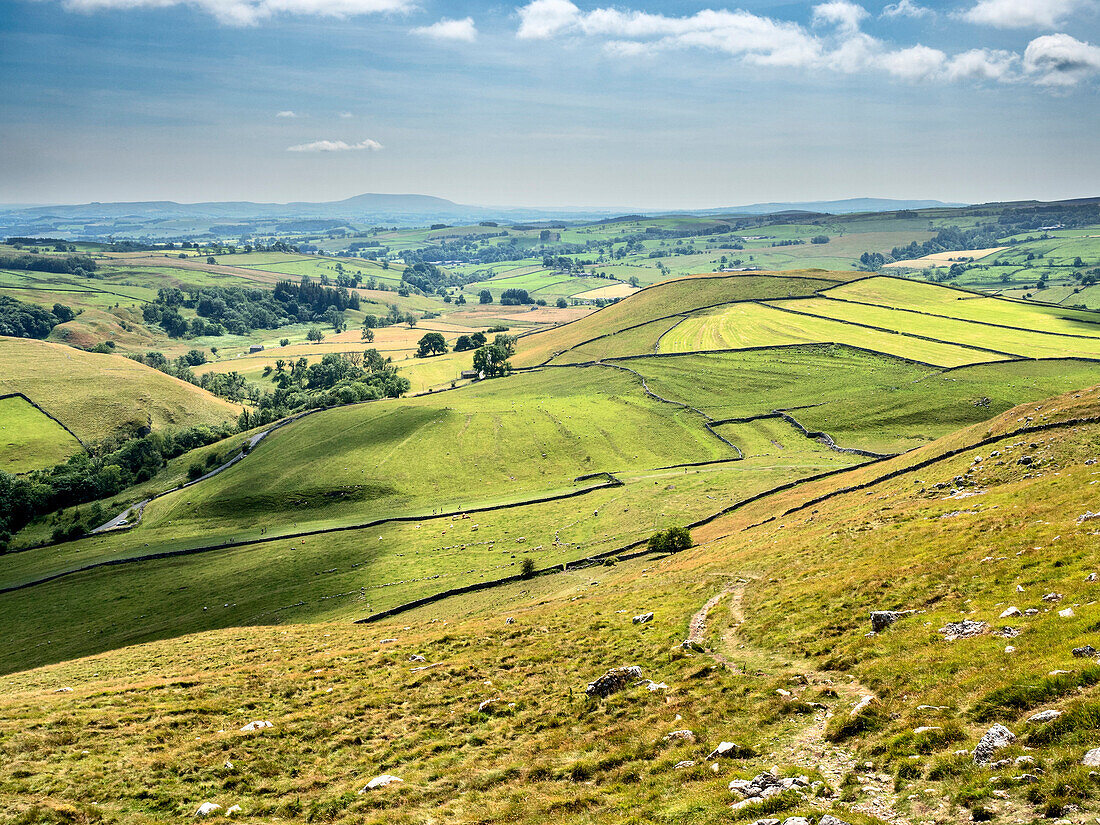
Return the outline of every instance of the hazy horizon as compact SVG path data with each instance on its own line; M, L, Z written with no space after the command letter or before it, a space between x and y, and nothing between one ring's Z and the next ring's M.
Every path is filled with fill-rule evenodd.
M55 204L147 200L280 202L337 200L367 192L424 193L471 205L591 209L701 209L743 204L873 197L971 202L1082 197L1082 181L1099 180L1097 81L1100 73L1100 4L1095 0L901 0L894 2L760 0L711 4L698 0L639 0L622 5L546 0L508 4L398 0L0 0L0 140L0 202Z

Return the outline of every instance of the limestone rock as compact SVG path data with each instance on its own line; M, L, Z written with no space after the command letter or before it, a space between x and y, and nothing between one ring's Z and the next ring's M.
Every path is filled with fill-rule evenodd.
M1053 720L1062 715L1062 711L1050 709L1052 710L1045 710L1034 714L1026 719L1030 723L1045 723Z
M1016 738L1015 734L1001 724L994 724L981 738L973 753L974 763L980 765L988 765L994 753L999 750L1012 744Z
M235 804L226 810L226 816L232 817L242 813L242 809L239 804Z
M871 611L870 618L872 630L877 633L885 630L889 627L905 614L905 612L885 610L887 611Z
M756 755L756 753L752 748L743 746L733 742L724 741L707 756L708 761L720 758L748 758Z
M984 634L990 629L990 625L983 621L976 621L967 619L960 622L949 623L943 627L939 629L939 633L944 634L946 641L953 641L964 638L968 638Z
M818 821L818 825L849 825L849 823L843 820L837 818L830 815L826 814Z
M633 617L632 622L634 624L644 624L652 621L654 617L654 613L651 611Z
M586 695L605 698L623 689L633 682L642 679L642 670L638 665L616 667L611 669L589 684L586 689Z
M1085 753L1082 760L1082 764L1089 767L1100 767L1100 748L1094 748Z
M693 731L687 729L671 731L663 737L663 741L681 743L679 742L695 743L696 739Z
M1022 611L1017 607L1011 606L1001 613L999 618L1003 619L1012 617L1021 616L1023 615Z
M1084 658L1096 656L1098 651L1090 645L1084 645L1086 646L1072 649L1072 655L1076 658Z
M675 764L673 767L675 769L685 769L693 767L696 764L694 760L685 760Z
M221 805L211 802L203 802L198 808L195 813L195 817L200 818L205 818L215 814L222 809Z
M403 783L402 778L387 774L382 774L370 780L364 788L359 791L361 795L368 791L386 787L391 784L399 783Z
M240 732L251 732L266 728L272 728L274 727L273 723L267 720L255 720L240 728Z

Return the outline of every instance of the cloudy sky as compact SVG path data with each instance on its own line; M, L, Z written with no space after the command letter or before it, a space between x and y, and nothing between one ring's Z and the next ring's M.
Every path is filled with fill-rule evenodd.
M126 200L329 200L367 192L416 192L477 204L681 208L866 196L974 201L1100 195L1100 0L868 0L701 2L694 0L630 0L614 5L583 0L535 0L526 4L467 0L0 0L0 204Z

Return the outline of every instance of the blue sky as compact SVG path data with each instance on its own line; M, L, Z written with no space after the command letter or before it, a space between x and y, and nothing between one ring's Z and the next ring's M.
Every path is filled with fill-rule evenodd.
M474 204L659 208L711 207L755 202L871 196L972 201L1100 195L1100 0L868 0L703 2L635 0L619 5L551 0L515 3L370 0L0 0L0 203L130 200L329 200L367 192L418 192Z

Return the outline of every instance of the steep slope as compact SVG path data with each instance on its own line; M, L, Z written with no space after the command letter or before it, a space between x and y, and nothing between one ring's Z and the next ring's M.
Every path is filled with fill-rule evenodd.
M0 678L0 811L40 822L89 818L131 822L191 816L202 801L241 806L244 817L374 822L706 822L829 812L848 822L1026 821L1040 815L1096 817L1099 788L1081 761L1100 727L1100 668L1070 651L1096 639L1095 521L1082 517L1095 506L1093 457L1100 451L1100 392L1092 390L1018 408L893 460L857 469L750 504L696 534L701 544L681 554L545 576L433 604L374 625L329 624L236 628L146 645ZM805 775L811 784L731 812L730 780L751 779L775 764L781 775ZM994 757L1010 761L993 769L976 765L968 752L995 720L1007 725L1019 739ZM645 680L601 700L584 696L585 686L611 667L638 664ZM878 634L869 635L868 612L879 609L915 609ZM951 641L938 629L965 619L989 624L979 634ZM404 782L359 794L372 776L394 774ZM736 758L707 757L722 740L739 744ZM1062 711L1053 721L1027 721L1039 708ZM253 719L272 721L272 728L240 732ZM997 619L1011 605L1028 614ZM863 695L875 697L853 716L853 707ZM639 624L631 618L649 610L653 620ZM704 651L680 645L689 635Z
M129 434L146 427L187 426L216 423L235 418L239 408L195 386L121 356L90 353L63 345L34 340L2 337L0 341L0 393L20 393L28 398L83 442L90 443L118 434Z

